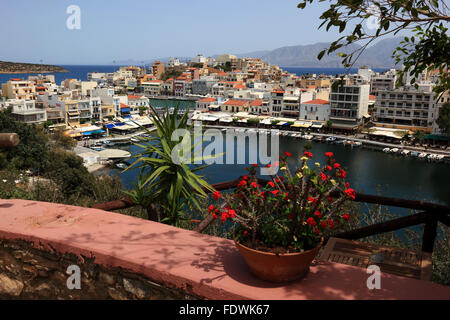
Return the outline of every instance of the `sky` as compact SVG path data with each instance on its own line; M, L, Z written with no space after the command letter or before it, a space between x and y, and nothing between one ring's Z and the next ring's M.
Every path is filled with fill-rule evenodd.
M237 54L261 50L269 50L284 46L334 41L339 34L335 31L317 30L321 22L319 17L327 5L315 3L303 10L297 8L298 0L231 0L227 1L205 0L120 0L1 0L0 9L0 60L6 61L57 64L110 64L114 61L133 60L140 61L166 57L190 57L200 54L207 56L224 53ZM70 5L77 5L80 9L80 29L68 29L66 23L71 15L65 12Z

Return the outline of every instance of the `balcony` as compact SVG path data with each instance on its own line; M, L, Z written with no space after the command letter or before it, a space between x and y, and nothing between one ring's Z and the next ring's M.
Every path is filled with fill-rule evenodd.
M34 201L18 200L0 200L0 210L2 214L0 221L0 259L0 281L7 281L10 285L6 290L6 296L13 298L52 298L56 297L70 299L100 298L125 299L165 299L169 298L228 299L298 300L311 299L450 299L450 288L426 281L397 276L381 272L381 290L369 290L365 284L369 276L364 268L318 260L314 262L304 279L286 284L274 284L258 280L249 272L245 263L232 241L129 216L100 210ZM65 270L74 263L83 270L81 290L69 290L66 285L67 277ZM16 272L22 273L44 270L36 273L31 281L24 278L14 277L12 273L4 271L13 264ZM40 289L35 283L45 283L47 290ZM15 263L7 257L15 257Z

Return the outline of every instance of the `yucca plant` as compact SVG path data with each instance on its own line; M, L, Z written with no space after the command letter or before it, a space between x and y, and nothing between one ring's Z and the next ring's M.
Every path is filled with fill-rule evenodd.
M140 169L140 175L139 182L132 191L127 193L140 204L146 207L149 214L149 219L167 223L178 226L182 220L189 219L186 213L190 210L200 209L199 198L207 196L206 192L214 192L213 187L201 176L196 173L206 167L194 164L189 166L184 163L178 163L172 156L172 151L181 141L172 141L172 134L178 129L187 129L187 134L192 136L193 127L188 125L188 113L184 112L178 120L179 107L178 104L170 115L169 109L166 105L166 113L161 117L151 105L151 118L156 129L154 132L146 129L148 136L139 138L140 142L135 144L144 149L132 156L136 159L126 170L133 168ZM192 155L196 146L192 145L190 149ZM192 158L191 163L195 163L200 159Z

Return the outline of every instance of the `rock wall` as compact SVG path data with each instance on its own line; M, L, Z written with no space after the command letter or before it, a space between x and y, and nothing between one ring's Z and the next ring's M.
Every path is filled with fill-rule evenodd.
M0 240L0 299L113 299L117 300L138 299L196 299L196 297L179 290L165 287L152 281L144 276L128 272L120 268L107 269L95 263L95 258L83 256L79 257L70 253L60 254L56 252L37 248L25 241L14 241ZM66 282L74 283L73 278L69 279L73 274L67 267L74 265L80 267L80 289L69 289Z

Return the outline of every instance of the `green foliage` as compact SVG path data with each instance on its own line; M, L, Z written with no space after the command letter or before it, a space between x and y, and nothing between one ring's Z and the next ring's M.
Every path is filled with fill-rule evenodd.
M248 120L247 118L247 123L252 124L259 124L260 120L261 119L255 118L249 118Z
M442 132L446 134L450 134L450 103L448 102L442 105L439 112L439 116L437 120L437 123Z
M172 141L173 134L180 129L186 132L182 138L181 144L189 143L188 148L192 155L195 146L191 145L192 137L192 128L187 125L188 115L186 111L178 120L179 106L176 106L172 115L167 106L165 116L160 116L152 106L152 116L151 116L156 128L153 132L148 131L149 136L140 138L141 142L136 144L144 150L134 155L135 162L125 170L135 168L140 170L140 178L138 183L129 195L149 211L149 218L153 219L157 216L158 221L165 222L178 226L182 220L187 219L186 210L191 209L200 209L198 199L206 196L205 190L211 191L214 189L201 177L195 173L204 168L194 164L191 168L182 161L175 159L174 154L180 146L180 141ZM149 204L153 204L155 207L149 208ZM198 160L194 158L192 164Z
M41 173L50 160L48 153L48 138L42 127L32 124L28 124L16 121L12 116L10 109L6 109L0 112L0 133L18 133L20 141L17 147L0 149L0 158L4 161L0 161L1 169L7 166L21 170L31 169Z
M406 37L401 46L397 47L393 54L397 62L405 65L405 70L399 72L399 80L398 84L402 84L404 71L417 76L427 68L439 70L439 80L433 91L441 93L450 88L450 79L447 69L448 61L450 61L450 42L447 30L442 23L450 21L449 10L444 0L406 0L384 1L370 0L365 1L357 0L349 0L345 1L331 0L328 9L324 11L320 17L322 22L319 28L325 26L327 32L332 27L337 28L340 34L346 34L331 43L329 47L318 54L318 60L322 59L325 54L329 55L341 48L357 42L362 42L362 46L350 53L338 53L345 67L352 67L361 54L374 40L387 35L394 35L403 30L411 30L413 34L411 37ZM380 19L376 29L372 31L364 25L368 18L376 18ZM314 2L324 2L324 0L303 0L297 7L301 9Z
M271 120L271 124L274 125L278 124L280 121L278 120Z
M161 80L165 81L166 80L171 78L175 79L181 76L182 72L181 70L173 69L166 69L164 73L161 76Z

